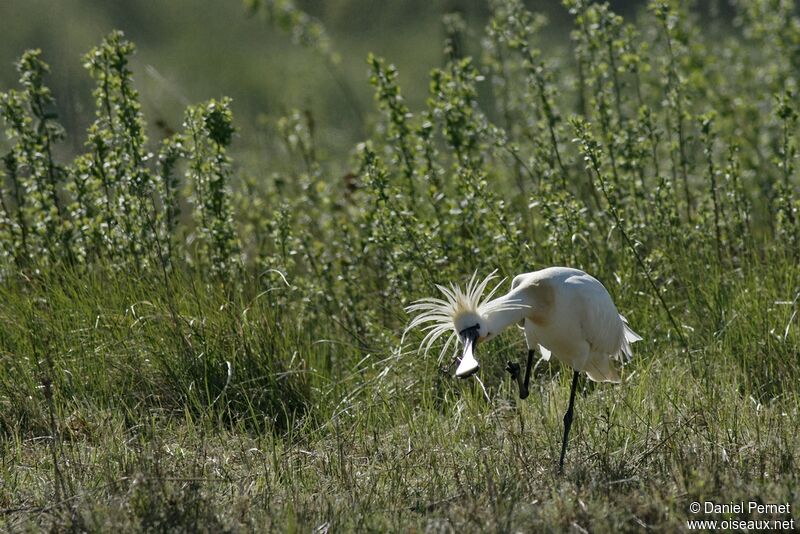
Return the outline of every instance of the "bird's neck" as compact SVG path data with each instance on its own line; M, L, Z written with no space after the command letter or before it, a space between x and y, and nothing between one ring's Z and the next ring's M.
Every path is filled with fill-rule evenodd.
M513 290L507 294L492 300L490 304L497 304L502 306L498 309L485 314L484 317L487 322L487 327L492 336L499 334L508 327L514 324L521 322L525 317L529 316L535 304L523 290Z

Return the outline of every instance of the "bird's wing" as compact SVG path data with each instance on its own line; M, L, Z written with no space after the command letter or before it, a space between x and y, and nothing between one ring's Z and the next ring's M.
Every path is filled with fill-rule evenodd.
M578 306L581 319L581 327L585 339L589 344L593 352L617 358L621 361L630 359L632 352L627 338L624 319L619 314L609 294L599 281L586 275L573 277L568 280L568 287L578 290L579 300L573 301L574 305Z
M522 274L515 276L512 280L511 286L511 290L516 289L525 279L528 275L526 274Z

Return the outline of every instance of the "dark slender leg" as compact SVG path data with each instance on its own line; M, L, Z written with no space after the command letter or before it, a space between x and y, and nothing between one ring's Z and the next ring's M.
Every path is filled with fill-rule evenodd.
M564 417L564 431L561 454L559 464L559 472L563 472L564 459L566 453L568 438L573 416L574 401L579 375L578 371L574 371L570 395L570 399L568 409Z
M528 355L527 364L524 381L524 388L520 388L520 398L523 399L527 398L529 394L529 386L532 367L534 355L534 350L528 349Z
M520 367L518 363L510 361L507 362L506 369L511 375L513 380L515 380L518 384L519 393L520 399L526 399L529 395L529 385L532 366L533 363L534 351L529 349L527 364L524 380L520 373Z

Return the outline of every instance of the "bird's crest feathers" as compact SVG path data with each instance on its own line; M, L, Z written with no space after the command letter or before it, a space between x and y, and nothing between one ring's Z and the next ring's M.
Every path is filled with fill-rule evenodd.
M425 325L422 330L428 332L419 345L419 350L426 354L434 343L441 337L450 332L446 342L438 357L441 361L453 341L457 339L459 331L465 327L472 326L491 313L519 308L524 306L518 303L504 301L500 299L490 300L506 279L502 279L484 298L483 294L490 282L498 277L495 270L482 280L478 280L476 270L465 289L452 283L447 287L436 285L445 298L424 298L416 301L406 308L406 313L418 313L409 324L406 331Z

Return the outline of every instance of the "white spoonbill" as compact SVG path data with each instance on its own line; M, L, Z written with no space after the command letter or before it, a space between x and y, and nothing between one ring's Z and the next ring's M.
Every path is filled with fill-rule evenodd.
M479 282L474 274L465 291L452 283L449 288L437 286L445 298L426 298L417 301L407 308L408 313L418 313L409 324L408 329L424 325L427 333L420 346L426 353L435 341L446 334L450 334L440 354L441 359L453 341L458 338L464 346L460 363L456 371L456 377L465 378L477 372L479 364L474 355L477 344L493 338L514 323L524 329L528 352L527 365L524 379L520 376L518 364L509 361L506 368L518 383L520 398L527 398L534 352L537 345L545 361L552 356L574 369L568 409L564 417L564 431L559 467L562 471L573 414L575 393L580 372L585 372L591 380L599 382L620 382L619 373L611 360L615 359L622 363L632 358L631 343L643 339L629 327L625 318L619 314L606 288L596 279L580 270L566 267L552 267L516 276L508 293L492 299L502 281L483 298L483 294L495 272Z

